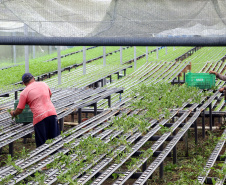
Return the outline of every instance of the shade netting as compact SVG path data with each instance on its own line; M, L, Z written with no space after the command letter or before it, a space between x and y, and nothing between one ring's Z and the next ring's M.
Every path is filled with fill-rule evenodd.
M226 0L138 0L51 0L2 0L0 8L0 19L1 23L0 30L15 31L15 30L23 32L23 24L27 25L31 31L36 33L35 36L58 37L147 37L170 36L226 36Z

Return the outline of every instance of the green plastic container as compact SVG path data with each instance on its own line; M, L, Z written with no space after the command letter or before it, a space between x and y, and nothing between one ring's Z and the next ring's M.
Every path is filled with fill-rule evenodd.
M185 83L189 86L197 87L201 89L210 89L215 86L215 80L216 78L214 74L204 73L192 73L190 72L185 75Z
M29 109L29 105L26 104L25 107L26 108L22 110L24 111L20 114L16 116L18 117L15 119L16 123L32 123L33 121L33 112L32 114L30 107ZM14 110L16 109L19 102L19 100L15 100L14 105Z

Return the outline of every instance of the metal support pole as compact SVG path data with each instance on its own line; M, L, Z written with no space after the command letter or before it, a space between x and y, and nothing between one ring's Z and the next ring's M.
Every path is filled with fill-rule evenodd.
M213 119L216 117L212 116L212 126L216 125L215 124L215 120Z
M117 72L118 80L119 78L119 72Z
M173 51L175 51L175 45L173 48Z
M124 78L126 75L126 69L124 69Z
M162 178L163 178L163 168L164 170L163 162L162 162L159 167L159 177ZM163 149L163 143L160 147L160 151L164 150Z
M122 46L120 46L120 63L122 66Z
M146 62L148 62L148 46L146 46Z
M27 142L27 138L23 138L23 143L26 144Z
M120 92L119 97L119 102L121 102L122 97Z
M103 79L104 87L106 84L106 80L107 82L106 78Z
M172 82L172 85L176 84L175 83L175 77Z
M158 46L156 49L156 57L158 60Z
M205 110L203 110L202 119L202 137L205 138Z
M19 99L18 98L18 91L15 91L15 100Z
M13 143L12 141L9 145L9 153L13 158L14 154L13 147Z
M134 70L136 70L136 46L134 46Z
M25 72L28 73L29 73L29 46L27 45L23 46L25 47ZM25 23L24 25L24 35L27 36L28 36L28 27Z
M173 149L173 164L176 164L177 162L177 145L175 145L175 147ZM174 137L176 134L175 130L173 133Z
M175 117L173 117L172 120L173 124L175 121Z
M94 116L98 115L97 114L97 103L92 104L94 105Z
M87 74L86 73L86 46L83 46L83 75Z
M195 143L197 146L198 139L197 126L197 120L195 120L194 125L195 139Z
M16 52L16 45L13 45L13 60L15 65L16 63L16 55L17 57ZM16 34L17 33L13 32L13 36L16 36Z
M71 117L71 122L74 122L74 112L72 112Z
M112 76L110 74L110 83L112 83Z
M13 45L13 59L15 65L16 63L16 45Z
M184 136L185 148L186 148L185 151L185 156L188 157L188 131L187 131Z
M61 46L57 46L57 51L58 55L57 59L58 57L58 85L62 84L61 83Z
M210 131L212 131L212 103L210 103L209 106L209 117L210 127Z
M103 46L103 66L106 67L106 46Z
M33 59L35 59L36 55L36 53L35 46L32 46L33 52Z
M79 108L77 112L78 116L78 123L81 123L82 121L82 115L81 110L83 109Z
M60 132L63 132L64 126L64 118L61 118L59 121L59 126Z
M142 166L142 172L144 172L147 168L147 162L145 162Z
M142 172L144 172L147 168L147 162L145 162L142 166ZM147 182L145 182L144 185L147 185Z
M111 94L108 98L108 105L110 109L111 106Z
M49 46L49 54L53 53L52 52L52 46Z
M34 59L36 54L36 50L34 49L36 49L34 44L32 48L33 50L33 59ZM32 34L33 38L34 36L34 31Z

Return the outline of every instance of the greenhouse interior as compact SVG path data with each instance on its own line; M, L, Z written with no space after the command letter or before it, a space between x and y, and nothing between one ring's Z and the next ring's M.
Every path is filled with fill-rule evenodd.
M226 10L226 0L138 0L0 0L0 162L0 185L147 185L226 185Z

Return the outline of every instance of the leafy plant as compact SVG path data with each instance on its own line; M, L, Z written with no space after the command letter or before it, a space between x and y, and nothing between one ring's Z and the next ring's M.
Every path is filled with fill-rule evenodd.
M23 169L16 165L11 156L12 155L9 155L7 156L6 165L10 166L11 165L19 172L23 172Z
M45 144L50 144L55 140L53 139L50 139L46 140Z
M21 152L21 155L23 159L30 157L29 156L29 155L28 151L30 151L24 147L23 148Z
M15 117L17 120L18 116L19 115L15 116L16 117L12 116L11 118L12 118L13 121ZM9 114L12 110L13 109L7 109L7 111Z
M113 180L117 179L119 176L117 173L113 173L112 176L113 176Z
M37 172L35 172L34 176L35 176L33 180L36 182L37 182L41 185L45 185L44 181L45 179L45 174L41 173L40 174L37 170Z
M3 184L7 184L12 178L13 176L10 174L5 177L6 178L1 179L1 183Z
M162 128L158 131L162 134L167 133L167 132L171 132L172 134L172 128L169 128L164 126L160 124L159 126Z

